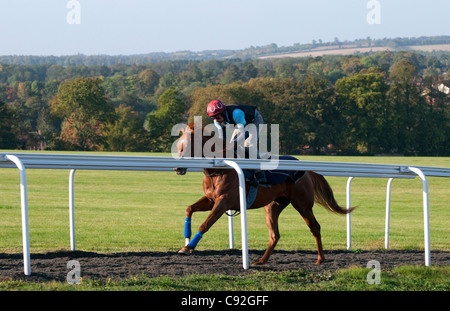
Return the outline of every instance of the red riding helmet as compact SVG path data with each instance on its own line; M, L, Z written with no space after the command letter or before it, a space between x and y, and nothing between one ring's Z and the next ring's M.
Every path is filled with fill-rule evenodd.
M207 107L207 115L211 117L219 114L225 111L226 110L226 106L219 100L214 100L210 102Z

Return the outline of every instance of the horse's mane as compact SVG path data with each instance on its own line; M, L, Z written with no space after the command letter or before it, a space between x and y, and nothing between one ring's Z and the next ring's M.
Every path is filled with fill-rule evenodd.
M187 127L187 128L191 129L189 130L193 132L194 130L194 122L192 122L188 124Z

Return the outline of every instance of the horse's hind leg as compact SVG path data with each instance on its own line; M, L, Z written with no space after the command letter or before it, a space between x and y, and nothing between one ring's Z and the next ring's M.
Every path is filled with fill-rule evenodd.
M290 198L291 202L293 206L301 215L305 221L314 237L315 238L318 251L318 258L316 264L320 264L325 260L321 238L320 225L317 221L314 215L312 209L314 204L313 191L303 191L303 189L295 188Z
M316 239L317 251L318 257L317 255L317 260L316 265L321 264L325 260L325 256L323 252L322 242L322 238L320 234L320 226L312 210L314 203L310 203L302 202L298 199L291 202L293 207L298 211L305 221L314 237ZM309 200L304 200L307 201Z
M282 211L290 202L285 198L280 198L270 203L264 207L265 211L266 223L269 230L269 244L263 256L259 261L252 264L253 265L261 265L265 264L268 260L274 249L280 237L278 225L278 220L279 216Z
M318 251L318 258L316 264L320 264L321 263L325 260L322 243L321 238L320 228L320 224L317 221L313 213L312 208L307 210L306 210L304 214L300 212L306 223L310 229L311 232L316 240L316 243Z
M187 207L185 214L186 218L185 219L185 230L184 228L185 245L186 245L190 242L191 234L191 221L192 215L194 212L201 211L207 211L212 209L214 205L214 201L213 201L209 199L205 196L203 196L203 197L193 204Z

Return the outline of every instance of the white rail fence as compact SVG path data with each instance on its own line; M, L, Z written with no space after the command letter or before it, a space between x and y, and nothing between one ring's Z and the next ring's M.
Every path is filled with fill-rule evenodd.
M237 172L239 180L242 251L243 269L249 269L248 252L245 180L242 169L274 169L270 165L270 160L185 158L177 159L170 157L98 155L84 155L25 153L0 153L0 168L18 168L20 175L20 186L24 271L25 275L31 275L28 215L27 178L26 169L65 169L70 170L69 179L69 206L70 240L71 249L75 251L74 190L74 176L76 170L115 170L138 171L172 171L176 167L188 168L192 171L200 171L204 168L226 168L233 169ZM422 180L423 188L423 207L425 262L426 267L430 265L429 207L427 176L450 177L450 168L395 165L331 162L278 160L276 170L295 170L314 171L325 176L335 176L348 177L346 193L346 200L347 208L351 207L351 182L356 177L388 178L386 200L385 247L388 248L389 242L389 225L391 185L394 178L414 178L418 176ZM347 214L347 248L351 249L351 215ZM233 226L232 217L229 217L229 230L230 248L234 248Z

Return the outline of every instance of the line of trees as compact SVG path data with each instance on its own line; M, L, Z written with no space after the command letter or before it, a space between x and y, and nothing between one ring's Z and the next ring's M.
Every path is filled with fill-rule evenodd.
M127 151L169 151L174 138L170 136L171 127L177 123L191 121L195 115L202 115L205 124L211 122L206 115L206 104L217 97L227 104L257 105L266 124L280 124L280 151L285 154L301 153L324 154L368 154L449 155L450 117L448 84L450 56L447 52L436 55L424 55L412 52L385 52L348 56L245 60L237 59L194 61L185 60L151 63L144 65L77 65L65 66L49 64L29 65L0 64L0 148L9 149L96 150Z
M194 60L198 61L211 60L219 60L227 58L253 59L261 56L265 56L283 53L288 53L303 52L318 48L336 47L341 48L366 47L387 47L397 50L407 50L414 46L450 44L450 36L423 36L419 37L375 38L368 37L360 39L342 41L335 37L333 41L325 42L319 38L308 43L295 43L290 46L279 46L274 43L261 46L252 46L248 48L237 50L207 50L198 52L192 51L162 52L154 52L145 54L127 55L88 55L78 54L74 55L54 56L12 55L0 55L0 63L6 64L31 65L43 65L50 64L64 66L76 65L95 66L110 66L124 64L144 64L177 60Z

